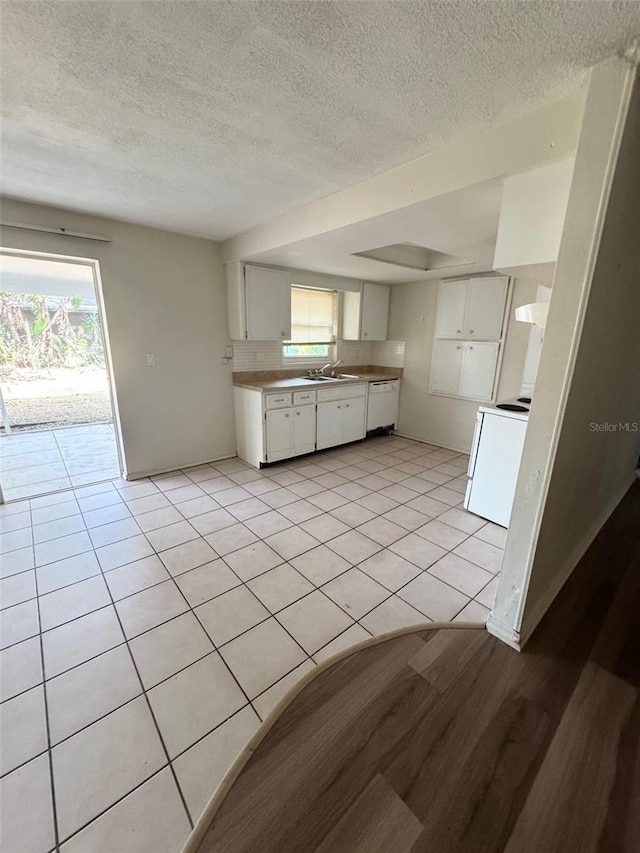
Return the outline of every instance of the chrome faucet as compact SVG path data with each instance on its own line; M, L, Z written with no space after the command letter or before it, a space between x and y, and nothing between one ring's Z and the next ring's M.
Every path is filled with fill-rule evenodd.
M322 376L326 375L325 371L326 372L330 367L332 372L335 372L335 369L344 362L341 360L339 360L334 363L331 362L327 363L321 367L308 371L308 376Z
M331 361L321 367L308 371L308 376L317 376L324 375L325 371L332 366Z

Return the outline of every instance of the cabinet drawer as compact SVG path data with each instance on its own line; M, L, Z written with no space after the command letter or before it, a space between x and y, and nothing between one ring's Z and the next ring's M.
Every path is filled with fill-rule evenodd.
M274 394L269 394L265 395L264 402L265 409L268 410L290 407L292 404L292 394L290 393Z
M293 405L304 405L314 403L316 402L316 391L302 391L298 392L293 392Z
M366 396L367 387L365 383L359 385L349 385L322 389L317 391L317 398L318 402L328 402L337 400L354 399Z

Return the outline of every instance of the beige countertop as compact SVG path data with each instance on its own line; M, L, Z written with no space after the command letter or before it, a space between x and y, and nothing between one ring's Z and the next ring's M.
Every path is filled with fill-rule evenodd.
M276 392L298 390L308 390L312 388L332 387L338 385L353 385L358 383L400 379L403 371L386 368L388 370L376 372L369 369L365 372L347 371L358 377L354 379L335 380L330 382L309 381L303 377L275 378L253 378L248 374L239 379L234 378L234 387L263 392Z

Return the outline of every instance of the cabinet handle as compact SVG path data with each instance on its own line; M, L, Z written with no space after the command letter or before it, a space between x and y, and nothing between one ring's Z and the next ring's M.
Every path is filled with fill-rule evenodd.
M340 409L342 407L339 405L338 404L337 409Z
M286 413L285 416L287 418L291 417L290 416L289 413Z
M349 408L349 404L346 404L346 408Z
M458 350L460 350L462 348L461 345L457 345L456 348Z
M461 329L457 329L459 330L456 330L456 334L461 334Z
M285 338L284 337L286 336L286 334L283 330L281 333L281 337Z
M473 350L473 346L469 346L469 350Z
M473 328L472 330L471 328L469 331L469 334L473 334L474 332Z
M368 333L366 332L364 332L364 337L367 337L368 335Z
M296 416L300 416L300 412L298 410L296 413Z

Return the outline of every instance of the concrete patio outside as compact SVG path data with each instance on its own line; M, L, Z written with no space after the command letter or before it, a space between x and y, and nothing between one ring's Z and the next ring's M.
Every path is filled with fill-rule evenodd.
M16 432L0 437L0 481L5 501L15 500L82 485L120 477L114 430L112 424L90 424L75 427L27 432Z

